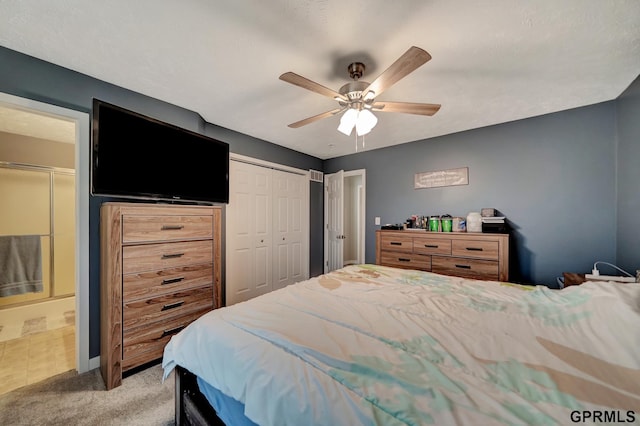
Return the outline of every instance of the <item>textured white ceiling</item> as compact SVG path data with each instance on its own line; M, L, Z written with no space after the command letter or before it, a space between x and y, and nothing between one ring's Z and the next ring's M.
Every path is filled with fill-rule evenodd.
M13 49L197 112L209 122L324 159L355 152L355 139L336 132L339 117L331 117L298 129L288 129L287 124L337 107L335 101L278 80L279 75L289 70L336 90L349 80L346 65L358 59L368 67L362 80L371 81L412 45L426 49L434 58L379 96L378 100L437 103L443 106L434 117L379 112L379 123L365 139L366 149L398 144L534 116L615 99L640 73L640 2L636 0L492 0L484 1L416 0L396 1L374 0L234 0L108 0L4 0L0 2L0 45Z
M0 132L16 134L65 143L75 144L75 125L74 121L64 120L60 118L21 109L11 106L0 104Z

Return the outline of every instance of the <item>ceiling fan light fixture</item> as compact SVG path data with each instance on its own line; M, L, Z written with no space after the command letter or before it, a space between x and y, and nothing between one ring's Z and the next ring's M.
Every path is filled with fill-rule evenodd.
M356 125L357 120L359 115L357 110L352 108L348 108L342 116L340 120L340 124L337 130L346 135L349 136Z
M367 134L374 128L378 120L376 116L367 109L360 110L353 108L349 108L342 116L337 130L348 136L350 135L355 127L357 136L361 136Z
M377 123L378 119L372 112L367 109L362 109L364 110L359 111L356 123L356 132L358 136L364 135L370 132Z

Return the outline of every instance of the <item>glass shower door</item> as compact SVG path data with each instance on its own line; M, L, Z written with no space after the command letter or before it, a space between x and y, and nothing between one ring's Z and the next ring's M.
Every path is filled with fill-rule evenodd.
M51 227L50 214L51 210L50 193L51 189L50 174L47 172L27 170L0 168L0 235L7 236L38 235L41 240L41 248L43 291L36 293L27 293L4 297L0 297L0 307L15 304L45 299L51 296Z

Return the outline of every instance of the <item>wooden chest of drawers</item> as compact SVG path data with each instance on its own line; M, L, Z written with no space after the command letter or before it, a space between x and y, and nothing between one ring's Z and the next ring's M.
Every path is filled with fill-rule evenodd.
M429 271L449 275L488 280L509 281L509 236L505 234L459 233L428 232L424 231L395 231L379 230L376 234L376 263L381 265Z
M123 372L162 357L164 347L171 337L201 315L222 305L221 264L221 207L185 206L134 203L104 203L101 208L101 371L108 390L120 385Z

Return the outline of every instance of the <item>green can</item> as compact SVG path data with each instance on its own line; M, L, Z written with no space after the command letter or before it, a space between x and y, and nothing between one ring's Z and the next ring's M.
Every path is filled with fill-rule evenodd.
M452 232L452 222L453 222L452 218L444 218L442 219L441 220L442 232Z
M438 232L440 229L440 218L436 216L433 216L429 218L429 230L433 232Z

